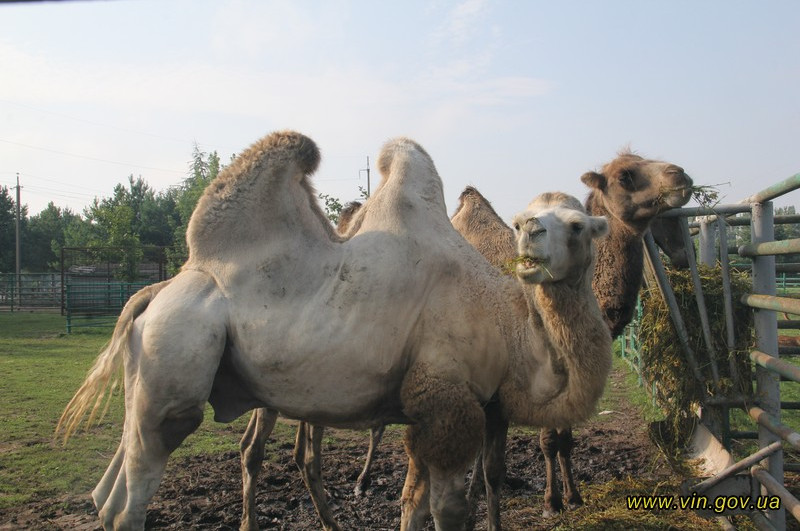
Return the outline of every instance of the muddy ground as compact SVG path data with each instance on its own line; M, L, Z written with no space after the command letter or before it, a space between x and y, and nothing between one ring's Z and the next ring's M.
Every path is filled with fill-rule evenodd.
M399 530L400 513L399 502L405 471L405 459L399 430L389 431L379 449L373 472L373 484L366 494L357 498L353 492L354 483L362 465L368 441L365 436L354 432L330 430L323 446L323 474L335 515L343 529ZM172 460L159 490L148 510L147 529L238 530L241 512L240 469L238 452L224 454ZM615 404L614 411L600 416L576 431L575 468L577 480L580 484L607 482L614 479L629 478L660 481L674 475L647 434L647 427L635 407L623 403ZM560 521L541 517L545 469L535 433L512 429L507 449L507 476L503 492L503 529L549 529ZM301 530L322 529L291 457L293 439L279 440L279 451L268 456L261 473L257 497L259 523L262 529ZM96 513L88 495L37 500L22 507L0 510L0 530L25 529L91 531L99 529ZM485 529L485 506L480 502L477 529ZM623 377L616 373L611 385L617 385Z

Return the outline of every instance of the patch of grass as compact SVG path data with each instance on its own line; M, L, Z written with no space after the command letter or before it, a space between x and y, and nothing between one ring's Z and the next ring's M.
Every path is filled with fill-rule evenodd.
M630 477L601 484L590 484L585 486L587 505L577 510L567 512L560 516L551 529L568 531L628 531L633 529L647 531L711 529L716 525L712 521L701 517L690 510L654 510L632 509L628 507L628 498L632 496L664 496L673 497L680 489L680 480L658 481L641 481ZM751 526L743 526L738 529L755 529Z
M62 411L82 382L99 352L110 337L111 329L87 329L65 334L65 320L61 315L33 313L1 313L0 318L0 451L0 508L18 505L35 498L65 494L87 493L93 489L110 462L119 444L124 416L121 392L117 391L107 415L99 425L77 432L66 445L54 439L54 430ZM213 412L207 407L205 421L173 455L177 457L238 451L238 444L249 419L249 414L230 424L220 424L213 421ZM292 431L292 427L279 422L275 429L277 434Z
M600 403L599 410L614 409L613 405L615 401L623 400L629 402L637 408L645 422L663 421L666 417L663 411L652 399L652 390L644 387L650 385L644 382L639 383L639 378L635 371L631 368L627 361L622 358L620 353L621 349L620 339L616 339L614 345L613 370L620 370L625 374L624 385L618 387L608 386Z

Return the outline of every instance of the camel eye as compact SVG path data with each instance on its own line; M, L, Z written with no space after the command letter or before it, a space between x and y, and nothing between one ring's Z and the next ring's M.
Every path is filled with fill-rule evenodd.
M515 222L513 226L516 231L518 231L520 230L520 226L519 223Z
M625 189L630 190L635 189L634 174L631 170L626 170L621 172L619 180L621 184Z
M571 225L572 230L575 234L579 233L583 230L584 226L584 224L580 222L572 222Z

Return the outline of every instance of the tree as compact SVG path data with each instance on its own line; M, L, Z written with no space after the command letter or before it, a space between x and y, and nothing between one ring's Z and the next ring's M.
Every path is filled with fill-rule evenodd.
M775 240L783 240L800 238L800 224L793 223L789 224L775 224L774 228L775 234ZM796 214L794 206L789 206L785 207L779 207L775 208L774 213L775 216L787 216ZM783 263L797 262L796 256L792 255L776 255L776 262Z
M14 200L11 197L7 187L3 186L0 189L0 272L15 272L15 224L16 212Z
M341 201L337 198L329 195L320 193L318 196L324 203L323 207L326 215L330 221L334 224L338 223L340 213L343 208Z
M192 159L189 165L189 175L174 194L176 217L176 225L173 231L172 247L167 250L168 271L175 275L188 257L188 249L186 243L186 232L191 215L196 205L208 184L219 174L223 167L220 163L219 156L216 151L210 153L202 152L196 142L193 147Z
M340 199L337 198L328 194L319 193L318 196L323 202L323 208L327 217L334 225L338 223L341 212L344 207ZM366 200L370 197L365 188L359 185L359 199Z
M25 271L33 272L58 271L60 266L60 251L64 246L67 227L73 219L79 217L68 208L62 209L58 207L51 201L44 210L29 219L23 238L25 242L22 264Z

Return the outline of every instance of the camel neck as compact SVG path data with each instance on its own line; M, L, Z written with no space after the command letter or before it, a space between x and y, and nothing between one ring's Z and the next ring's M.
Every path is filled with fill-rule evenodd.
M529 308L527 344L522 346L519 358L512 363L515 373L501 389L501 399L512 422L556 428L568 426L586 419L593 413L597 401L602 394L606 377L611 367L611 338L591 290L585 282L577 286L562 284L528 286L525 290ZM542 395L543 385L549 394Z

